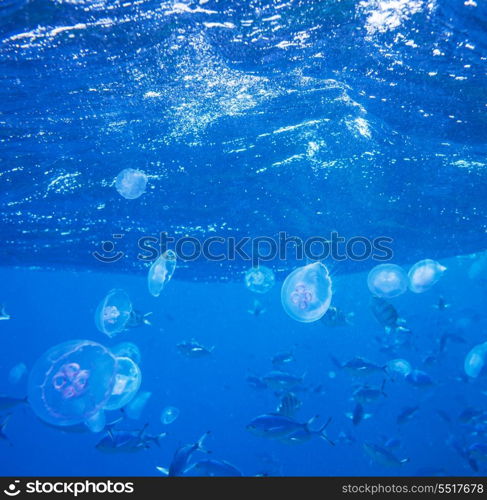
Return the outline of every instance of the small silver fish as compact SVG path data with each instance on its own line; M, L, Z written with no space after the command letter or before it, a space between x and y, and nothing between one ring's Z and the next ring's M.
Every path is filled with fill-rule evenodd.
M10 320L11 318L11 316L6 312L4 304L1 304L0 307L0 320Z
M399 466L409 461L409 458L400 459L394 455L391 451L384 447L374 444L370 442L365 442L363 445L365 452L375 461L382 465L389 466Z
M148 318L150 316L154 313L151 312L145 313L135 310L132 310L130 314L129 318L126 324L126 328L136 328L142 326L150 326L152 325Z
M108 429L105 437L101 439L96 446L97 450L107 453L132 453L147 449L149 448L151 443L153 443L159 446L159 441L166 436L165 432L155 436L146 435L147 424L141 430L135 431L118 430Z
M276 370L270 372L262 377L263 382L265 382L268 386L277 391L282 390L287 391L291 391L298 386L301 385L304 379L304 375L302 376L297 376L290 373Z
M241 477L243 474L239 469L228 462L223 460L213 460L209 459L199 461L189 467L184 473L187 473L193 470L197 472L199 476L218 477Z
M189 341L184 341L176 346L180 353L187 357L192 358L198 358L207 356L211 354L214 350L214 346L210 348L207 348L197 342L197 341L193 339Z

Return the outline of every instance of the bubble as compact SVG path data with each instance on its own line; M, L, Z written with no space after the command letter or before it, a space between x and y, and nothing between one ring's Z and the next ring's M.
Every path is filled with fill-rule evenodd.
M168 425L174 422L178 417L181 411L177 408L172 406L168 406L162 410L161 417L161 422L166 425Z
M86 340L78 340L63 343L53 347L40 357L31 370L28 383L28 399L31 406L38 417L50 424L62 426L74 425L89 420L104 407L112 393L115 380L116 366L116 360L110 351L100 344Z
M418 262L412 266L408 273L409 281L409 289L415 293L423 293L430 289L441 277L446 269L447 268L443 266L438 262L430 259L426 259Z
M253 292L262 294L266 293L274 286L275 282L275 276L272 270L265 266L260 266L258 267L254 267L248 270L245 274L245 284L248 289Z
M148 277L148 285L149 291L154 297L158 297L164 287L171 279L176 266L176 254L171 250L167 250L153 263L149 270Z
M474 347L466 356L464 363L464 368L465 372L468 376L472 378L476 378L480 375L485 375L487 371L487 367L485 361L487 353L487 341L486 343L480 344Z
M367 280L368 288L373 295L383 298L389 298L396 297L406 292L408 285L408 279L406 273L401 267L394 264L382 264L377 266L376 266L369 272Z
M128 168L121 171L117 176L115 180L115 186L120 195L127 199L135 199L141 196L145 192L148 179L146 174L142 171L136 169Z
M404 359L399 358L395 359L389 361L386 366L389 372L397 373L405 377L411 373L412 369L411 365L408 361Z
M136 364L140 364L141 360L141 354L138 346L131 342L123 342L111 348L112 353L117 357L127 357L133 360Z
M114 410L119 409L125 406L134 398L140 387L142 377L138 365L131 359L127 357L116 357L115 380L111 395L104 407L107 410Z
M98 329L99 330L110 337L112 337L124 330L132 312L132 304L129 297L125 291L120 289L112 289L98 306L95 315L95 322Z
M332 295L331 280L326 266L319 262L304 266L296 269L287 276L281 288L281 301L284 309L290 317L301 322L311 322L319 320L326 312L330 305Z

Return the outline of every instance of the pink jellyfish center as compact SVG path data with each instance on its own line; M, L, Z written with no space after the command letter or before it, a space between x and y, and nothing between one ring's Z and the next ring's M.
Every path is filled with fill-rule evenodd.
M120 315L120 312L116 306L106 306L103 310L103 321L108 323L113 324L116 322Z
M53 378L52 382L54 389L61 393L62 397L65 399L69 399L81 395L84 391L87 385L89 377L89 370L82 370L79 364L75 363L69 363L64 365L63 365Z
M293 304L295 304L299 309L303 310L307 309L310 303L313 299L313 295L309 288L302 283L298 283L295 287L294 291L292 292L290 297Z

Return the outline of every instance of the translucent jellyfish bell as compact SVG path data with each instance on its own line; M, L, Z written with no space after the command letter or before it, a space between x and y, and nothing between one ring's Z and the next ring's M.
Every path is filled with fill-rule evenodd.
M438 262L430 259L426 259L418 262L412 266L408 273L409 281L409 289L415 293L423 293L430 289L441 277L446 270L447 269Z
M480 344L474 347L467 355L464 362L464 368L465 372L468 376L472 378L476 378L480 375L485 375L487 371L486 357L487 355L487 341L486 343Z
M368 288L373 295L383 298L389 298L396 297L406 292L408 285L408 278L404 270L400 266L393 264L383 264L375 266L369 273L367 280Z
M290 317L301 322L311 322L319 320L326 312L330 306L332 295L332 283L326 266L319 262L315 262L306 266L300 267L296 269L287 276L281 288L281 301L284 309Z
M412 369L411 365L408 361L404 359L399 358L395 359L389 361L386 366L388 371L391 372L396 373L405 377L411 373Z
M135 169L129 168L121 171L117 176L115 180L115 186L120 195L127 199L135 199L141 196L145 192L148 179L146 174L142 171Z
M115 380L111 395L104 407L105 410L115 410L123 407L131 401L139 390L142 378L140 370L137 364L131 359L127 357L116 357Z
M107 348L97 343L86 340L65 342L50 349L35 363L29 375L28 388L28 400L33 410L39 418L50 424L62 426L68 426L90 421L105 405L112 393L115 380L116 359Z
M138 346L131 342L123 342L110 349L116 357L127 357L133 360L137 364L139 365L141 361L141 354Z
M176 266L176 256L175 252L171 250L167 250L153 263L149 270L148 277L148 285L149 291L154 297L158 297L164 287L171 279Z
M248 270L245 274L245 284L248 289L253 292L262 294L267 292L274 286L275 282L275 276L273 271L269 268L265 266L260 266L258 267L254 267Z
M125 291L120 289L112 289L98 306L95 315L95 322L98 330L110 337L112 337L124 330L132 312L133 307L129 297Z
M164 425L168 425L174 422L178 417L180 413L179 409L173 406L168 406L163 409L161 413L161 421Z

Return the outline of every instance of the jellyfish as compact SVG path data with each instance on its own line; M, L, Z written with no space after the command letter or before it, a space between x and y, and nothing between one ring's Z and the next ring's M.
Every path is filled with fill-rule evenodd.
M116 359L109 350L100 344L86 340L76 340L67 342L54 346L38 359L30 372L28 382L28 399L31 406L38 417L49 424L61 426L70 426L89 421L103 408L113 392L117 364Z
M174 422L178 417L181 411L177 408L172 406L167 406L162 410L161 417L161 421L164 425L168 425Z
M373 295L382 298L391 298L399 296L406 292L408 285L408 279L404 270L399 266L392 264L382 264L374 267L369 273L367 279L368 288Z
M151 392L146 391L140 393L126 406L125 411L126 416L131 419L135 420L139 419L148 401L152 395Z
M125 291L120 289L112 289L98 306L95 315L95 322L98 330L110 337L113 337L124 330L131 316L133 308L130 299Z
M115 180L115 186L120 195L127 199L135 199L140 197L145 192L148 179L147 175L142 171L136 169L128 168L121 171L117 176Z
M90 431L94 433L98 433L104 430L106 423L105 411L101 410L85 421L85 425Z
M487 366L486 362L487 350L487 342L480 344L475 346L466 356L464 363L464 368L465 372L469 377L473 378L477 378L478 376L487 374Z
M116 410L121 408L128 404L133 399L140 387L142 377L138 365L131 359L127 357L118 357L116 359L115 380L110 398L108 400L104 406L104 410Z
M406 377L411 373L412 369L411 365L408 361L404 359L399 358L395 359L389 361L386 365L387 371L390 372L396 373L402 376Z
M260 266L258 267L254 267L248 270L245 274L245 282L246 286L250 291L261 294L267 293L274 285L275 281L275 276L273 271L269 268L265 266Z
M415 293L423 293L430 289L441 277L446 270L447 269L438 262L430 259L426 259L418 262L412 266L408 273L409 281L409 289Z
M13 385L16 384L20 382L27 372L27 368L25 364L21 362L14 366L10 371L8 377L9 383Z
M149 291L154 297L158 297L164 287L171 279L176 266L176 256L175 252L171 250L167 250L153 263L149 270L148 277L148 285Z
M127 357L131 359L138 365L140 364L141 360L141 354L138 346L131 342L123 342L111 348L112 353L117 357Z
M319 320L326 312L330 306L332 295L332 283L326 266L320 262L316 262L296 269L287 276L281 288L281 301L284 309L291 318L301 322L311 322Z

